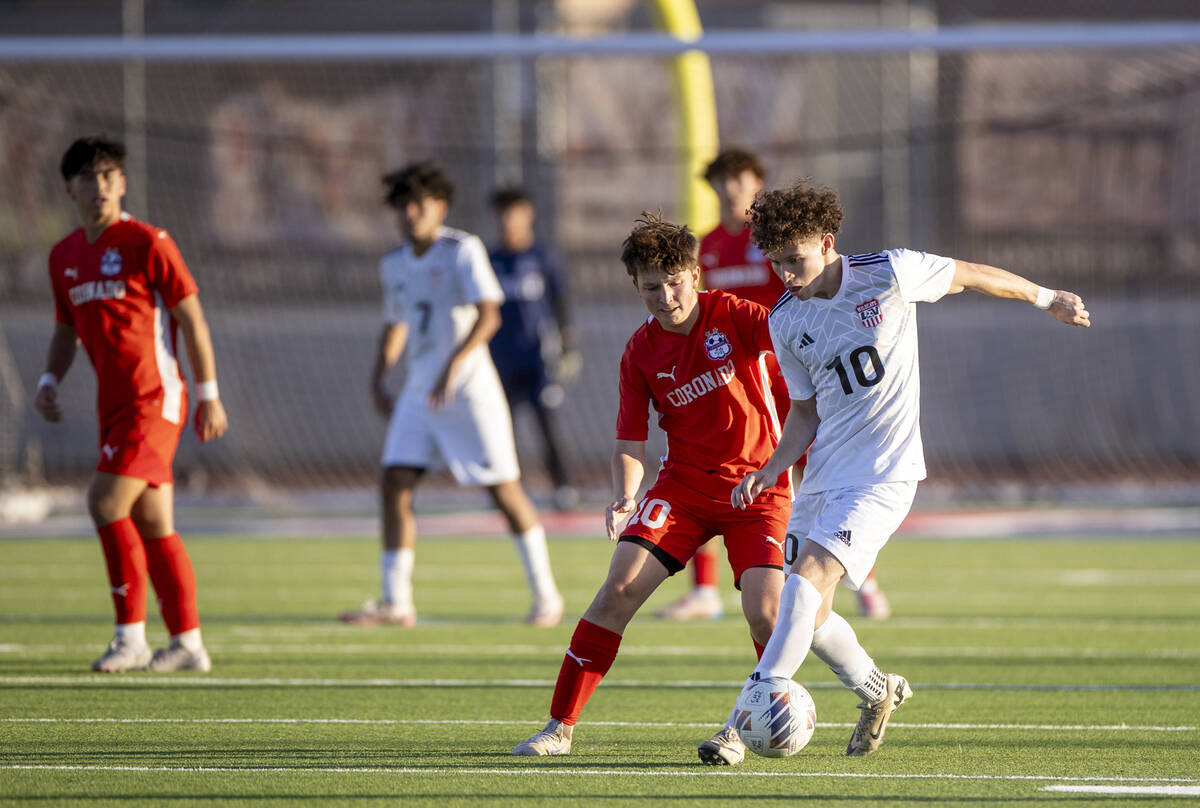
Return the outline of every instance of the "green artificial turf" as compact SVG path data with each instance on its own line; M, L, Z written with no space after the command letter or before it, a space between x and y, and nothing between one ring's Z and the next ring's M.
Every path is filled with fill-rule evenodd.
M1200 788L1200 542L1193 539L968 541L895 539L882 556L878 572L896 613L888 622L856 619L852 594L840 593L838 605L882 668L907 675L917 695L896 714L881 752L865 760L843 756L858 701L810 656L796 677L814 693L820 725L809 747L785 761L748 756L743 766L717 769L699 765L694 746L719 728L755 659L726 570L726 617L705 623L669 624L649 616L687 587L685 574L668 582L626 631L619 658L583 714L570 757L516 759L509 751L544 723L564 647L606 570L611 545L602 538L551 538L551 553L569 615L557 629L531 629L520 623L529 601L515 553L503 537L421 540L416 561L418 627L365 629L338 624L337 612L356 606L377 588L377 549L373 540L187 536L199 580L204 636L215 665L211 674L91 674L88 667L110 637L110 606L98 543L93 539L0 540L0 804L247 805L701 805L794 803L859 805L1196 804L1200 795L1104 795L1043 790L1060 786ZM149 624L152 645L166 638L155 616Z

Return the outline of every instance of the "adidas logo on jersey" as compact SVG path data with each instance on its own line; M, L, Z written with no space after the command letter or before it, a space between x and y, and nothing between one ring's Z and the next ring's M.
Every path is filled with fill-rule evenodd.
M834 537L848 546L851 544L851 530L847 529L834 531Z
M811 345L814 343L814 339L806 332L804 332L800 340L801 347L806 347Z

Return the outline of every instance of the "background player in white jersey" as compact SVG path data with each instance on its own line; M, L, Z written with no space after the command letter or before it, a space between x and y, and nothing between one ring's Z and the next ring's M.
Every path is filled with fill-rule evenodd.
M481 240L474 235L443 226L454 190L447 176L432 163L415 163L385 176L386 202L398 212L398 224L406 243L384 257L380 266L385 318L370 383L375 408L390 419L382 457L382 596L359 611L342 614L342 620L359 625L395 624L411 627L416 619L411 586L416 530L412 501L416 486L426 470L446 463L460 485L483 485L508 522L533 595L533 606L525 621L536 626L554 626L561 620L563 602L552 575L544 532L535 509L521 486L509 410L486 344L499 326L502 292ZM405 354L406 374L403 391L394 399L384 384L385 373Z
M807 468L795 499L788 530L789 573L782 594L777 624L750 680L793 676L811 648L860 699L860 716L845 754L855 756L869 755L880 746L887 720L913 690L902 676L883 673L859 643L851 626L831 609L838 582L854 589L861 583L885 543L907 514L925 469L919 426L919 381L915 305L969 289L995 297L1026 301L1067 324L1088 327L1090 317L1078 295L1050 290L1002 269L903 249L843 257L834 248L843 213L834 190L802 184L761 194L752 205L752 236L791 293L774 307L770 320L772 341L793 401L779 443L767 464L744 478L731 494L734 507L745 508L811 445Z

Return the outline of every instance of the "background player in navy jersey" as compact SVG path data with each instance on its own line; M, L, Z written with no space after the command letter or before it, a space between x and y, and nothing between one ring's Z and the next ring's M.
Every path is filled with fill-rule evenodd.
M802 184L758 195L752 207L752 235L791 293L773 308L769 319L772 342L792 399L782 436L768 463L742 480L730 495L735 508L748 506L808 448L810 456L789 519L787 555L789 566L775 629L749 681L793 677L810 648L861 701L861 713L845 753L852 756L870 755L880 746L889 717L914 691L902 675L882 672L862 646L848 623L831 609L838 583L857 589L887 541L906 516L925 468L919 423L919 375L916 305L969 289L994 297L1028 302L1066 324L1087 327L1091 319L1080 298L1071 292L1049 290L1005 270L905 249L843 257L834 248L843 213L834 190Z
M535 241L534 224L536 212L531 198L524 189L513 187L497 190L492 197L492 207L496 215L500 241L490 252L490 260L506 297L501 307L501 324L489 347L512 411L524 403L532 409L542 440L547 471L554 487L554 504L560 509L569 509L578 502L578 494L570 482L552 413L564 400L563 385L573 381L582 366L573 328L570 324L565 278L552 252Z

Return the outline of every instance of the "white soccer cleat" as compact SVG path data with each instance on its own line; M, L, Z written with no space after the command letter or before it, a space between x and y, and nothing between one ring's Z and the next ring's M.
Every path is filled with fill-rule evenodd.
M867 756L876 751L881 745L888 720L898 707L913 696L913 690L905 678L896 674L887 674L887 693L882 699L872 704L862 702L857 706L862 712L850 739L846 752L846 756Z
M402 609L390 602L369 599L360 610L345 612L339 616L340 621L353 625L370 627L388 625L400 626L406 628L413 628L416 623L416 616L415 609Z
M889 601L881 589L876 585L869 587L865 585L857 593L859 615L874 620L887 620L892 614Z
M564 610L564 601L560 594L536 599L525 619L525 623L531 626L546 628L557 626L561 621Z
M186 648L173 640L166 648L158 649L154 654L148 665L148 670L154 672L192 671L209 672L212 667L210 658L206 650L202 647L194 651Z
M551 719L543 729L513 749L513 755L520 756L532 756L565 755L571 752L573 726L562 724L558 719Z
M698 754L701 761L708 765L738 765L744 760L746 747L736 729L731 726L726 726L711 738L700 743L698 747Z
M92 663L92 670L98 672L118 672L144 670L151 661L151 650L146 643L135 644L129 643L120 638L114 638L109 644L104 654Z
M719 619L723 613L723 606L719 593L712 589L707 587L692 589L676 600L656 613L657 618L676 621L689 621L713 619Z

